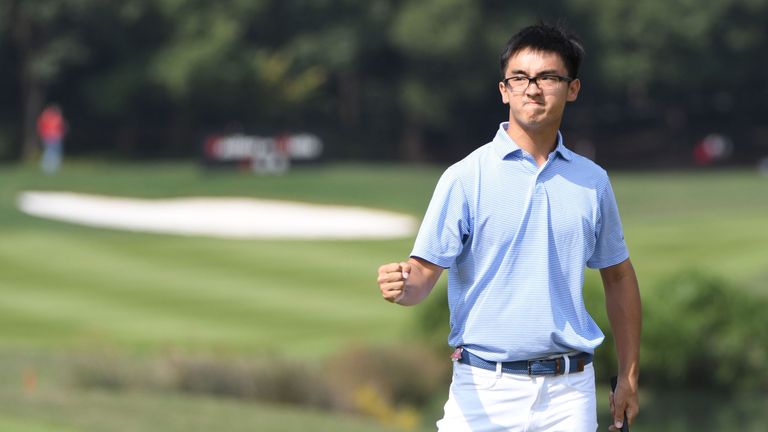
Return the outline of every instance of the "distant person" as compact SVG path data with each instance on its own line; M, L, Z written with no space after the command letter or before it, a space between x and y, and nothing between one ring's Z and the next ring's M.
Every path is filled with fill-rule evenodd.
M43 154L41 160L41 168L44 173L49 175L54 174L59 170L61 163L63 152L63 141L67 131L67 125L60 108L56 105L48 105L42 112L38 118L37 123L37 130L42 142L43 150Z
M638 391L641 308L638 283L624 239L622 226L609 178L601 167L568 149L559 129L567 102L575 101L581 88L577 74L584 51L580 42L563 28L542 24L524 28L510 39L501 56L502 77L497 86L503 103L509 105L509 119L498 127L494 139L446 170L438 182L408 261L382 265L378 271L378 283L384 299L402 305L416 305L430 293L444 269L448 269L448 300L450 311L449 345L455 346L453 379L443 417L437 424L440 431L596 431L597 425L593 352L605 337L585 308L582 295L585 267L600 269L610 323L615 339L618 361L618 387L609 397L613 420L608 430L619 430L626 410L630 424L639 411Z

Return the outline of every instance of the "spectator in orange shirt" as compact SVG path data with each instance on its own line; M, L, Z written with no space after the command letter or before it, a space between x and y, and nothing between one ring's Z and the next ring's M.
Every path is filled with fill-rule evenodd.
M38 118L37 123L37 129L43 145L43 155L41 161L41 169L46 174L55 174L59 169L61 162L63 150L63 140L67 130L67 125L60 108L56 105L48 105L42 112Z

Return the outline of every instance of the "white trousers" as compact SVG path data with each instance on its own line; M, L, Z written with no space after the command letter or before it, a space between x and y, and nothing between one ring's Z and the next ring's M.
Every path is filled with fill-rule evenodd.
M598 426L597 421L594 367L591 363L585 366L584 371L567 375L532 377L518 374L500 373L454 362L453 376L448 399L444 408L444 417L437 422L438 431L444 432L595 432Z

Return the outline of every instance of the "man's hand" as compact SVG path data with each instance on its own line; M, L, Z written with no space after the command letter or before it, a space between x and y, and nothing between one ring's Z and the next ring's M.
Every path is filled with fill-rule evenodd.
M631 426L639 410L639 405L637 391L637 383L631 384L629 380L619 378L615 392L611 391L609 397L610 408L613 420L613 424L609 426L609 431L620 431L623 425L625 412L628 421Z
M406 262L399 263L391 263L383 265L378 269L378 277L377 281L383 297L386 300L393 303L398 303L402 300L406 293L406 282L410 275L412 268L411 264Z
M390 302L407 306L417 304L424 300L434 287L442 272L443 268L415 256L405 262L385 264L379 267L377 281L383 298Z

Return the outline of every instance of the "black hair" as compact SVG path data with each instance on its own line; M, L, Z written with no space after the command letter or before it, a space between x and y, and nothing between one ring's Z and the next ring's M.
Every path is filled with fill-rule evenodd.
M554 52L562 58L570 78L577 78L580 65L585 52L580 39L574 34L570 32L561 24L553 26L542 22L538 24L524 28L514 35L507 43L500 57L500 62L502 78L504 77L509 59L517 53L527 48L536 51Z

